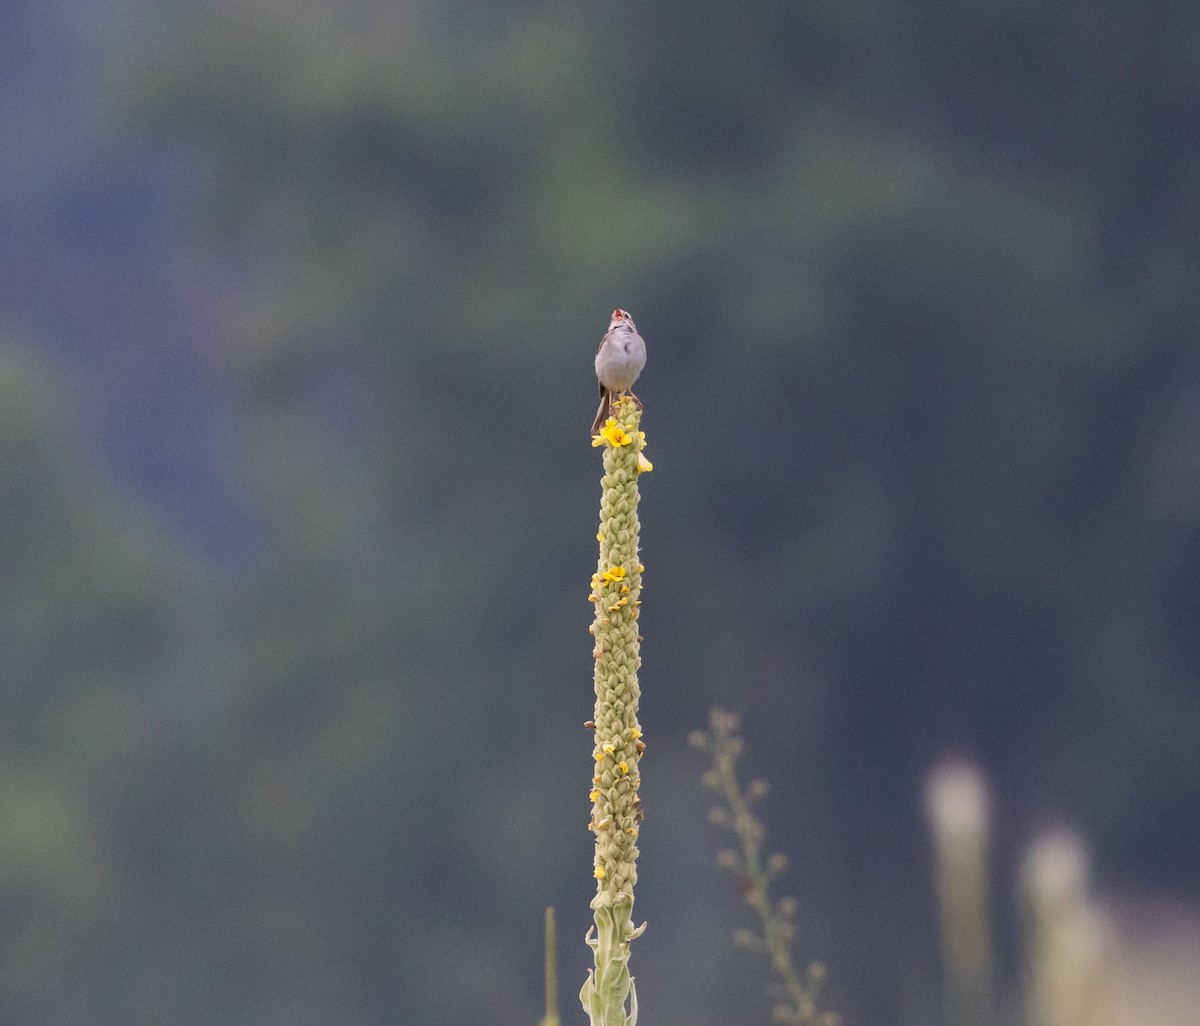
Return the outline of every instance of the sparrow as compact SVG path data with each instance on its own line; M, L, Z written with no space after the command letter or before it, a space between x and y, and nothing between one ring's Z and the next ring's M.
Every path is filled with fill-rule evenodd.
M591 431L592 436L597 435L611 414L613 401L632 387L646 363L645 344L628 312L617 308L612 315L607 333L601 339L595 358L595 368L599 388L600 402ZM629 392L639 409L643 406L634 394Z

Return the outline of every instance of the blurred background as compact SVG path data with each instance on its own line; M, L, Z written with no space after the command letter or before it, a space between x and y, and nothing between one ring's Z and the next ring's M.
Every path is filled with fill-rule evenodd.
M540 1016L542 907L559 907L565 1022L583 1021L573 996L589 963L591 643L587 633L600 461L586 434L596 404L592 356L614 305L631 310L650 350L639 390L654 473L643 478L645 804L635 968L644 1021L663 1025L768 1022L764 966L728 942L749 914L714 863L720 846L687 736L718 703L742 714L746 770L773 785L759 813L792 866L778 884L799 901L797 957L829 964L828 1004L851 1026L924 1026L938 1005L939 925L924 781L946 757L977 765L990 789L996 990L1010 1005L1023 984L1018 865L1035 835L1065 823L1086 841L1098 891L1185 915L1200 897L1200 350L1199 8L1184 2L623 2L264 0L5 0L0 44L0 653L0 1020L7 1024L372 1026L400 1022L532 1023Z

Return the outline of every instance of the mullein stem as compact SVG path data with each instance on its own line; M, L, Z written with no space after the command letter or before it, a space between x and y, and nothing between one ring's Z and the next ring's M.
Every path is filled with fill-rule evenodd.
M558 1011L557 988L557 962L555 914L553 906L547 906L545 914L545 998L546 1012L540 1026L560 1026L561 1022Z
M645 747L638 719L639 688L637 672L640 665L638 624L643 566L639 562L638 475L650 466L640 454L645 440L639 429L641 409L629 398L616 401L612 416L592 444L605 446L600 513L599 562L589 598L596 606L591 632L594 636L595 688L594 732L591 829L595 835L594 874L598 889L591 903L595 923L586 940L594 953L594 965L579 995L593 1026L635 1026L637 1015L636 992L628 964L630 943L644 930L631 922L638 852L636 843L642 813L638 794L640 757Z

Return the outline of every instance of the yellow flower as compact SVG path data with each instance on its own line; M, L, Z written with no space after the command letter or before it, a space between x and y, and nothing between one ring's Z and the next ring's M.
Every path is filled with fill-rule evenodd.
M628 773L629 769L628 762L622 761L618 764L618 768L621 773L624 774Z
M639 452L637 456L636 470L638 474L651 472L653 469L653 464L643 455Z
M600 577L600 581L611 582L616 582L624 579L626 575L626 569L622 566L613 566L604 572Z
M597 447L606 443L612 447L620 447L630 444L633 440L617 423L615 419L609 418L604 427L592 440L592 446Z
M595 802L600 795L600 791L597 789L593 789L589 794L589 801Z
M615 745L611 744L607 744L603 746L603 751L607 754L612 755L615 751Z
M630 735L631 739L636 740L643 736L642 732L638 727L634 727L630 729Z
M594 877L598 880L603 880L607 876L605 869L601 866L597 866L594 871Z

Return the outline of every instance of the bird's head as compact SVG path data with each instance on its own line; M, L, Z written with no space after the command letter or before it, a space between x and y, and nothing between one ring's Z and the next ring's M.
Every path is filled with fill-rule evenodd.
M617 307L613 312L610 323L609 331L623 326L633 330L636 330L633 320L629 313Z

